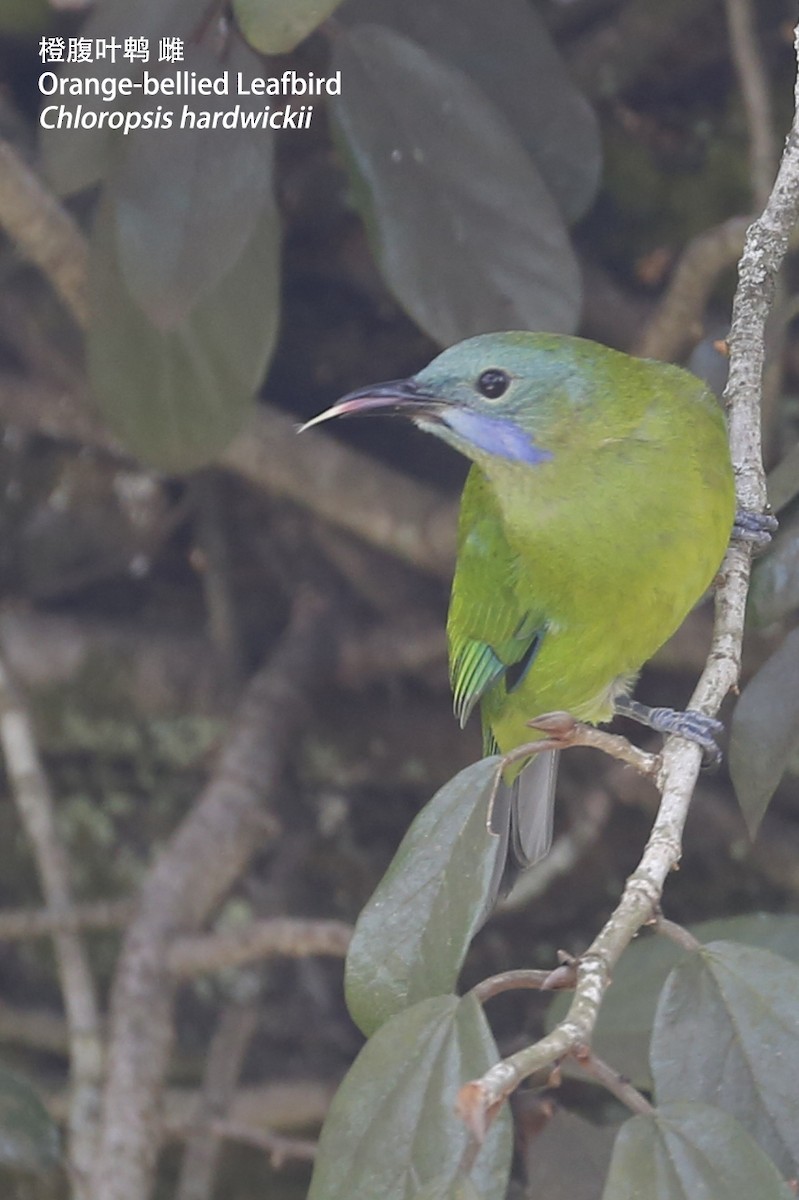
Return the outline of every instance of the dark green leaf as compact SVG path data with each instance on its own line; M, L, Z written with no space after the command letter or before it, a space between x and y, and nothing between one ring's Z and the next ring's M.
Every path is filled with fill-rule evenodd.
M598 1054L640 1087L650 1088L649 1050L658 997L672 968L684 958L685 953L667 938L644 933L630 946L614 969L612 985L602 1006L592 1042ZM743 916L703 922L689 928L694 936L702 943L724 939L761 947L799 963L799 917L791 915L751 914ZM565 993L554 1001L547 1015L547 1027L552 1028L565 1014L572 995Z
M342 0L233 0L234 15L245 37L256 50L266 54L281 54L290 52L328 17L340 4Z
M487 898L498 867L504 864L506 841L487 829L488 805L499 759L495 756L469 766L442 787L414 820L382 881L359 917L346 961L346 1001L355 1022L368 1035L394 1014L427 997L452 992L471 938L485 918Z
M94 314L88 340L90 377L96 402L109 425L135 455L165 471L187 471L214 459L236 432L254 403L254 395L271 353L277 325L278 231L275 209L269 206L239 260L178 328L165 333L155 328L127 292L117 260L112 211L107 204L99 216L92 247L92 294Z
M799 495L799 445L795 445L770 472L767 479L767 489L769 502L775 512L779 512Z
M611 1126L598 1126L564 1109L559 1109L541 1132L527 1142L524 1150L526 1173L530 1186L530 1195L545 1197L549 1200L600 1200L603 1184L608 1170L617 1129Z
M738 800L751 835L755 833L791 757L799 746L799 630L793 630L744 688L733 715L729 752L729 767Z
M455 1179L434 1181L420 1190L412 1194L411 1200L482 1200L468 1177L459 1174Z
M80 35L91 40L100 39L106 41L115 38L123 43L126 37L148 38L151 58L150 63L130 62L118 51L113 62L109 56L101 62L64 63L60 73L79 80L103 78L115 81L124 76L139 81L145 67L157 69L158 43L161 36L174 36L187 39L202 20L208 0L140 0L133 6L129 0L102 0L80 31ZM91 128L42 129L40 141L44 168L49 181L60 194L68 195L94 185L106 175L113 161L115 149L125 138L107 127L98 125ZM86 113L108 112L111 107L123 111L129 107L142 105L141 99L118 97L111 103L101 96L69 96L44 98L43 104L62 104L74 117L79 106ZM151 106L154 112L159 103L154 97ZM182 64L177 64L171 69L178 70Z
M770 952L727 942L713 942L680 963L670 975L659 1001L652 1040L651 1063L658 1101L694 1100L713 1103L735 1116L786 1174L799 1170L799 1003L799 967Z
M790 1200L792 1194L774 1166L734 1118L708 1105L688 1102L661 1106L654 1116L636 1116L622 1126L618 1136L602 1200L733 1200Z
M363 215L379 265L392 292L417 323L442 345L478 333L501 329L537 329L570 332L576 327L580 303L579 275L563 221L534 164L502 116L465 75L386 27L363 24L335 37L332 68L343 70L342 95L331 99L331 116L353 176L356 201Z
M781 620L799 607L799 514L792 514L781 521L780 529L766 555L756 562L753 571L752 586L748 602L747 615L756 627L763 628Z
M56 1125L28 1082L19 1076L3 1068L0 1072L0 1165L16 1171L38 1174L50 1172L60 1162L60 1135Z
M45 33L52 19L52 14L46 0L4 0L0 14L0 33L7 34L19 34L32 32Z
M338 15L349 23L378 22L398 31L470 77L506 119L523 146L529 151L549 190L568 222L584 214L594 198L600 177L601 151L597 121L591 106L577 90L536 9L524 0L438 0L434 3L409 3L405 0L348 0Z
M356 1197L384 1200L408 1200L429 1186L446 1189L457 1179L468 1133L453 1109L459 1087L481 1074L496 1061L497 1051L481 1008L473 997L436 996L411 1007L388 1021L364 1047L336 1093L323 1129L308 1200L352 1200ZM508 1111L505 1107L490 1129L470 1176L479 1195L493 1198L505 1195L511 1152L511 1131Z
M153 322L163 329L175 328L240 259L265 208L272 208L272 141L269 130L213 128L182 128L177 120L168 130L137 129L125 139L124 155L115 174L114 193L120 267L131 295ZM221 73L217 59L201 47L187 47L183 68L214 79ZM228 96L202 97L201 109L220 112L230 107ZM236 62L227 64L230 71L244 70L241 51ZM252 75L258 64L254 56L248 56Z

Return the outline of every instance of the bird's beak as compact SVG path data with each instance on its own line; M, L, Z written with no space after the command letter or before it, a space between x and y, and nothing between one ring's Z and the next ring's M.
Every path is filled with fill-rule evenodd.
M331 407L302 425L299 432L333 418L379 412L392 415L399 414L410 417L427 414L440 406L440 401L410 378L377 384L350 393L338 401Z

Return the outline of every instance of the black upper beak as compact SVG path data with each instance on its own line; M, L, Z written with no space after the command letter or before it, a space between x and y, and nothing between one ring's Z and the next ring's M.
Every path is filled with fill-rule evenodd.
M396 414L411 416L416 412L429 412L439 405L437 399L418 385L412 378L376 384L350 393L338 401L330 408L308 421L300 427L299 433L330 418L380 412L391 415Z

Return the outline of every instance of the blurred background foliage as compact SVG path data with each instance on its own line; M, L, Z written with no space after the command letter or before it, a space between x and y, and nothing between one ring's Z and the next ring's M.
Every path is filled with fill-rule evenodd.
M357 474L315 499L333 442L320 438L289 463L293 488L277 480L284 444L266 442L258 487L230 448L250 437L258 412L308 418L353 386L412 373L442 345L477 331L514 327L573 331L633 352L657 326L678 262L691 241L756 210L747 116L720 0L496 0L357 0L209 6L200 0L106 0L85 12L9 0L0 3L0 132L48 181L89 238L93 321L86 336L8 239L0 242L0 529L0 648L27 689L80 899L126 898L199 789L242 681L276 642L297 591L308 585L334 599L344 636L372 647L320 688L278 805L286 831L280 847L260 856L225 912L357 917L421 802L480 751L475 729L461 736L451 719L443 641L448 561L431 570L352 528L371 514ZM766 463L782 531L755 570L743 697L734 715L730 763L751 816L776 796L752 849L725 769L702 779L689 822L682 869L668 888L669 915L685 923L754 912L793 913L799 904L799 683L796 613L799 596L799 486L795 266L790 264L776 310L764 419ZM164 71L342 74L341 95L316 97L310 129L250 134L210 130L43 133L38 127L41 37L185 37L187 60ZM558 948L578 953L607 915L646 838L654 799L643 783L612 777L595 754L566 755L557 820L575 850L569 868L536 881L480 934L464 970L467 983L514 965L550 965ZM57 1194L64 1181L52 1175L53 1130L23 1079L59 1114L66 1043L49 943L0 943L0 1048L10 1073L2 1102L25 1132L0 1146L0 1158L19 1197ZM260 1012L242 1083L249 1087L293 1082L309 1099L287 1128L319 1125L318 1089L336 1083L361 1041L343 1006L339 965L310 959L259 968ZM332 437L412 479L422 507L454 503L464 468L443 446L386 422L333 431ZM683 314L681 352L718 387L737 254L707 269L704 312ZM791 120L793 7L785 0L759 0L754 33L770 79L775 146ZM681 707L705 655L710 616L705 605L645 671L642 698ZM172 1089L197 1087L208 1037L232 985L224 979L184 989ZM308 1168L295 1164L274 1175L259 1152L230 1150L220 1166L219 1196L303 1196ZM0 808L0 897L7 908L40 903L31 857L7 796ZM491 1020L503 1052L542 1029L544 1005L524 992L495 1000ZM53 397L69 397L113 431L115 445L59 429ZM567 1080L557 1099L595 1121L616 1116L592 1086ZM89 940L96 977L108 987L118 936L106 931ZM174 1195L178 1152L165 1155L159 1194ZM522 1113L520 1161L538 1125ZM119 60L106 73L135 74L142 66ZM96 65L64 64L70 75L96 75ZM391 629L402 632L405 654L392 649Z

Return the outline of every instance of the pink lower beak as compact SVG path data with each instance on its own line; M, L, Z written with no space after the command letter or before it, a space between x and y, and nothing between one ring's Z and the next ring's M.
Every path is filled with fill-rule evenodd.
M350 393L338 401L330 408L301 425L298 433L333 418L380 412L391 414L411 415L414 409L418 410L429 406L435 402L433 397L424 391L411 379L404 379L378 384Z

